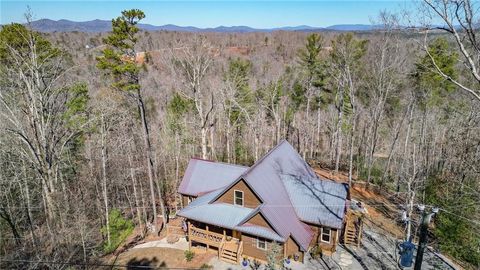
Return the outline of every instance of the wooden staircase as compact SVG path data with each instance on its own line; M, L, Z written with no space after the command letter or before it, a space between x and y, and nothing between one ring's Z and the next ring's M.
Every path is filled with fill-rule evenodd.
M224 240L220 246L219 249L219 258L224 261L229 263L236 264L240 261L240 258L243 251L243 243L244 242L235 239L228 241Z
M347 216L344 234L344 244L347 245L356 245L358 248L360 245L362 236L363 224L362 214L355 211L349 210L347 212Z

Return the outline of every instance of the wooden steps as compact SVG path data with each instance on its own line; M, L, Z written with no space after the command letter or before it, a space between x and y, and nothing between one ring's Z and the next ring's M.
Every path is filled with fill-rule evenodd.
M358 248L359 244L360 246L363 227L363 221L361 216L354 212L349 210L347 213L347 217L344 234L344 244L347 245L356 245Z
M229 250L225 249L221 252L220 258L224 261L236 264L237 262L237 253L234 251Z
M229 263L236 264L239 262L239 259L241 255L243 247L243 245L242 241L238 241L232 240L234 241L223 242L219 250L219 258L224 261Z

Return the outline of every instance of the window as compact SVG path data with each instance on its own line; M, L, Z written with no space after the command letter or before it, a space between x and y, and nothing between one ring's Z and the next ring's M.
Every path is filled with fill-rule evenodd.
M322 227L321 236L321 241L326 243L330 243L331 234L331 230L330 228Z
M234 191L234 203L235 205L244 206L244 202L243 191L235 190Z
M267 244L266 240L261 238L257 238L257 248L259 249L266 250L267 248Z

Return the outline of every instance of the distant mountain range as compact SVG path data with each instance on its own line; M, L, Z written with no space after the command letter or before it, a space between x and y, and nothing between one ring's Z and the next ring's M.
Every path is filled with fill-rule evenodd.
M150 31L169 31L192 32L232 32L237 33L260 32L267 32L283 30L284 31L302 31L306 32L323 31L368 31L377 29L381 26L375 25L353 24L332 25L324 28L320 27L314 27L305 25L295 26L290 26L266 29L261 29L244 26L220 26L213 28L201 28L190 26L179 26L171 24L157 26L149 24L139 24L139 28ZM111 30L111 21L107 20L97 20L78 22L67 20L60 20L40 19L31 23L32 28L41 32L70 32L74 31L85 32L107 32Z

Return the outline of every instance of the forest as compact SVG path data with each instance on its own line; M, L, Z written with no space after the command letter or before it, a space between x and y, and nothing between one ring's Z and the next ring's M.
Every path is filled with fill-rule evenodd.
M411 217L404 227L407 235L415 233L419 221L416 204L439 207L440 211L433 220L429 245L454 258L464 267L474 269L480 264L480 50L475 16L468 1L426 1L425 12L442 20L442 27L401 27L405 18L384 11L376 20L383 26L375 31L349 33L277 31L264 33L202 33L141 31L135 25L146 16L139 10L127 10L112 20L113 31L108 33L61 32L39 33L22 24L3 25L0 31L0 269L62 269L70 266L51 262L94 263L117 248L125 237L135 232L141 237L159 232L181 203L176 192L189 159L193 157L249 166L284 138L288 140L310 164L348 175L349 183L358 182L397 194L400 201L398 224Z

